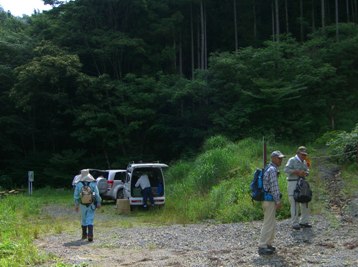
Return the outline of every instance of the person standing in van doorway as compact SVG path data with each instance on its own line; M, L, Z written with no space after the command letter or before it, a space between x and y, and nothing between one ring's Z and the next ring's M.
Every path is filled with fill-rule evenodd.
M262 206L264 214L264 219L261 231L258 251L259 255L271 255L276 252L276 248L272 246L273 241L275 237L276 227L276 210L280 209L281 205L280 198L281 200L281 194L279 190L278 181L278 175L279 171L278 168L282 165L282 160L285 156L278 150L271 153L271 161L269 165L265 168L266 170L263 175L263 187L265 192L267 192L263 201Z
M95 212L96 208L100 208L102 200L100 196L96 181L91 174L89 174L89 169L81 170L81 176L80 180L76 185L74 193L75 211L78 212L80 211L81 217L82 239L88 239L89 243L93 241L94 221ZM88 204L82 204L83 198L83 186L89 186L92 197L92 202Z
M311 228L312 226L308 223L309 217L309 209L307 203L297 203L293 197L294 193L299 177L303 177L304 178L309 175L309 169L306 160L307 154L308 156L307 148L301 145L297 150L296 155L290 158L287 163L284 170L287 175L288 187L288 194L290 205L291 218L292 228L295 230L300 230L302 226L302 228ZM299 216L299 208L301 212L301 219Z
M143 207L146 208L147 208L147 203L148 197L153 208L154 206L154 201L150 182L147 174L143 173L138 180L135 185L135 187L140 187L141 189L141 193L143 197Z

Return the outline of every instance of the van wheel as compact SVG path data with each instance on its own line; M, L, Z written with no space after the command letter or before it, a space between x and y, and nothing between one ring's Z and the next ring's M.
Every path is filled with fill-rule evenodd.
M124 199L124 196L123 189L121 189L117 191L117 194L116 199Z

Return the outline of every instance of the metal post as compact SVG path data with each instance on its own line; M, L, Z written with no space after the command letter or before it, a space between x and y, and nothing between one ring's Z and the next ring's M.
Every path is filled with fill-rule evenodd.
M32 184L34 180L34 171L28 171L28 187L29 195L33 195L32 194L33 187Z
M266 142L264 136L263 139L263 168L265 168L267 159L266 154L267 154L266 151Z

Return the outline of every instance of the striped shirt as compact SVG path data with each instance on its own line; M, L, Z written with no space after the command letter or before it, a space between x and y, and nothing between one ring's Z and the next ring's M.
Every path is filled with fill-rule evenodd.
M268 192L272 195L275 202L279 202L280 200L280 192L278 184L278 168L275 164L271 162L269 165L268 169L265 172L263 178L263 186L265 191Z

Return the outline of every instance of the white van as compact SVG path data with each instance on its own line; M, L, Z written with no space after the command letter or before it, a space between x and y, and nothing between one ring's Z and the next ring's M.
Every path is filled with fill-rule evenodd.
M161 206L165 206L165 181L163 172L163 168L167 168L168 165L161 163L130 163L127 167L126 174L126 178L124 187L124 198L128 198L131 206L143 206L143 199L140 188L136 188L135 185L137 181L142 174L147 174L150 182L155 205Z

